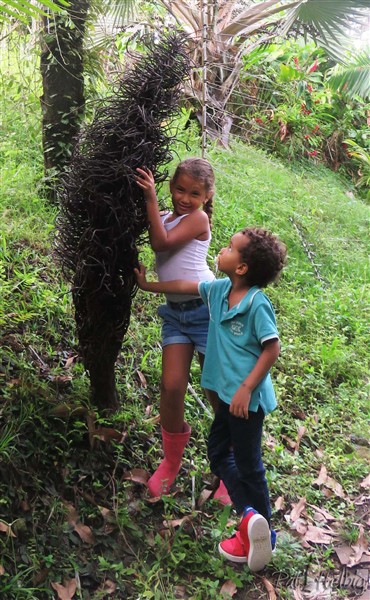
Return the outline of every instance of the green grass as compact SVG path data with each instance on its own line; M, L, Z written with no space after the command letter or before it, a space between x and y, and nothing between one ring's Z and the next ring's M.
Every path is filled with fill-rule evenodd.
M222 585L230 579L237 587L236 599L265 597L261 581L246 569L223 562L217 552L217 544L228 530L229 509L222 510L212 502L193 507L192 477L196 500L211 479L206 456L206 439L210 420L190 393L186 399L186 417L194 431L178 481L178 493L157 504L149 503L142 486L125 479L125 471L138 467L151 473L160 459L159 427L156 421L161 367L160 324L155 310L162 298L137 293L130 325L117 366L117 383L123 406L110 422L95 415L99 427L112 427L124 433L123 443L89 442L89 382L83 368L76 356L76 341L71 296L52 258L51 243L56 209L47 205L42 195L42 162L38 108L20 117L14 105L3 99L4 131L0 146L1 183L0 190L0 300L1 354L0 381L0 545L1 551L0 596L12 600L55 598L51 583L62 583L74 578L80 582L76 597L97 600L104 597L170 599L181 597L196 600L219 598ZM355 502L368 469L368 448L355 442L366 436L368 421L368 306L369 208L334 174L320 167L313 173L300 167L293 170L256 149L235 143L228 152L210 146L207 154L215 169L217 186L211 256L215 256L236 230L248 225L264 225L278 234L288 245L289 262L278 285L267 290L276 308L283 349L273 373L280 407L266 420L265 459L273 503L283 496L286 509L274 511L274 522L281 535L277 553L265 573L281 598L291 597L287 582L302 576L308 566L331 573L337 564L332 547L311 544L305 549L284 517L303 496L310 505L327 509L340 525L340 540L355 540L361 520ZM343 489L342 496L314 484L322 466ZM68 517L68 504L75 506L80 521L94 537L84 541ZM200 153L198 141L188 129L189 152L182 143L176 150L182 156ZM200 396L199 366L194 362L191 381ZM306 428L297 453L291 448L301 425ZM140 253L144 263L152 265L152 251L145 245ZM179 527L163 524L187 516ZM56 412L65 403L70 411Z

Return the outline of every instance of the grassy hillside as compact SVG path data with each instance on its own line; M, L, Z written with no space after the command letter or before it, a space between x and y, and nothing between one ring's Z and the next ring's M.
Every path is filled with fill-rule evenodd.
M42 161L37 116L17 114L8 105L4 114L4 134L0 142L1 185L0 190L1 365L0 434L0 597L6 599L57 598L62 586L81 599L121 598L196 599L231 597L238 599L266 598L269 581L279 598L293 598L296 588L317 584L323 572L332 589L332 598L351 597L353 589L343 585L337 547L346 548L350 572L357 576L366 542L369 445L366 436L368 421L368 307L369 208L344 183L328 170L286 166L256 150L237 143L228 151L210 147L208 155L215 169L217 186L211 256L215 256L236 230L253 223L274 230L288 245L289 261L279 284L267 290L276 308L283 353L273 371L280 408L267 419L264 446L276 526L280 533L277 551L263 578L220 560L217 544L235 522L235 515L210 500L203 502L212 483L204 447L210 419L191 392L187 397L186 413L194 432L174 494L155 504L148 500L142 480L157 465L161 454L158 418L158 395L161 364L160 325L155 309L163 299L137 292L130 326L117 367L117 381L123 408L108 422L89 407L89 381L77 356L72 304L69 291L55 265L50 250L56 209L47 205L42 196ZM200 154L198 141L188 132L188 151L183 143L176 149L180 156ZM198 367L194 362L191 383L202 400ZM149 267L152 263L152 251L145 245L140 256ZM168 193L164 187L159 194L164 200Z

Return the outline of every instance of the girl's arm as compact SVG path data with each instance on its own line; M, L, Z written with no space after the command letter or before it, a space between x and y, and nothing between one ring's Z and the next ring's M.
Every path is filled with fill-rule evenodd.
M138 269L134 269L137 282L140 289L155 293L176 293L194 295L199 295L198 286L197 282L182 280L178 280L163 282L148 282L146 279L146 269L141 263Z
M280 343L278 339L274 339L266 342L260 355L254 367L240 386L234 395L230 407L230 413L237 417L248 419L250 401L252 392L269 371L272 366L278 358L280 351Z
M197 210L188 215L186 218L181 220L179 224L169 231L166 230L162 222L155 188L155 184L153 174L148 170L137 168L139 174L136 179L137 183L143 190L146 201L146 205L149 228L149 236L152 249L157 252L180 246L191 240L206 234L204 239L208 239L209 233L209 220L207 214L203 211Z

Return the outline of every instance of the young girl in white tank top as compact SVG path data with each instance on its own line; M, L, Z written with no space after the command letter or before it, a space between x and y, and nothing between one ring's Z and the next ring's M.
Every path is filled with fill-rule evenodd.
M204 159L190 157L179 164L170 183L173 213L160 214L153 174L147 169L138 169L137 183L143 189L146 201L150 243L156 255L156 270L160 281L179 279L194 281L213 280L214 276L206 261L211 237L210 224L214 190L214 174L210 163ZM154 497L167 494L180 468L184 449L190 438L191 428L184 420L184 402L193 354L196 349L202 367L204 360L209 318L208 309L199 296L168 294L166 305L159 306L158 313L162 319L162 372L160 406L160 416L164 459L148 482L149 493ZM225 503L230 501L222 483L215 496ZM212 392L206 391L207 396L215 411L218 401Z

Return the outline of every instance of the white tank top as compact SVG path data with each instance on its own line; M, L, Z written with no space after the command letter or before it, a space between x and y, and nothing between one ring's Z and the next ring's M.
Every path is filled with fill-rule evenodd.
M159 281L183 280L200 282L201 281L212 281L215 277L208 265L206 260L211 239L211 234L208 240L203 240L193 239L181 246L170 250L156 253L156 270ZM189 215L182 215L167 223L170 213L162 216L161 219L166 231L173 229L180 221ZM185 295L172 293L166 295L167 300L174 302L181 302L192 299L199 298L199 295Z

